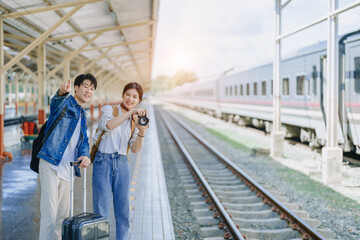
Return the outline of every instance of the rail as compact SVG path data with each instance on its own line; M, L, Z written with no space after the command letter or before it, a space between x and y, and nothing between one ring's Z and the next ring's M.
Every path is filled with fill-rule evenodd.
M263 198L264 202L272 206L272 209L280 214L280 218L287 220L293 230L298 230L302 235L304 239L326 239L314 229L302 220L294 213L279 201L253 179L237 166L229 159L211 145L182 121L175 117L174 114L169 112L168 114L180 125L202 144L204 146L216 155L218 159L228 167L242 181L253 191L256 192L257 196Z
M225 221L225 223L227 226L232 235L235 239L244 240L245 240L230 216L229 215L220 201L197 166L177 135L164 116L160 111L160 114L166 126L174 140L183 153L189 163L193 169L196 174L198 178L201 182L203 186L206 190L213 203L214 203L218 211Z

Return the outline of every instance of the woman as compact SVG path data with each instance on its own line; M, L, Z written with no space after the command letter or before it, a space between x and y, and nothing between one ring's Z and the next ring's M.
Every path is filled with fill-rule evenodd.
M138 116L143 116L147 115L147 109L136 109L137 105L141 102L143 95L143 90L140 84L135 82L131 82L124 87L122 96L123 100L121 104L117 106L120 112L116 118L113 114L113 109L111 105L107 105L102 108L101 117L98 124L98 128L106 132L101 141L93 163L93 212L109 218L111 193L113 193L114 214L116 222L116 240L128 239L130 222L129 219L129 194L130 174L129 165L127 157L128 146L130 146L132 152L135 153L141 149L146 130L150 125L142 126L138 123ZM131 137L131 121L134 121L136 127Z

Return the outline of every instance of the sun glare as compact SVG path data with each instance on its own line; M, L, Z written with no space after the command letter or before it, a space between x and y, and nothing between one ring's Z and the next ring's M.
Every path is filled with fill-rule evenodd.
M187 57L183 54L178 54L177 56L176 54L175 61L175 65L178 69L185 68L187 64Z

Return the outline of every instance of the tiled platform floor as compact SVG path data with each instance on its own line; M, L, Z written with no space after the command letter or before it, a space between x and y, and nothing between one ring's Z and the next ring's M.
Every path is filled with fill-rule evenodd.
M162 163L154 115L153 109L149 106L149 114L151 126L148 131L144 141L144 146L140 153L130 156L131 174L132 178L130 198L131 212L131 220L130 239L136 240L147 239L175 239L170 212ZM38 175L29 169L29 165L31 150L31 143L20 143L21 132L14 129L15 127L5 128L5 132L10 130L11 134L5 134L5 145L6 151L12 152L15 159L11 162L0 162L0 219L1 223L0 232L0 239L5 240L21 239L28 240L38 239L39 224L40 216L39 212L40 192L38 179ZM75 195L74 214L82 212L82 181L79 178L75 183ZM87 173L87 210L92 212L92 192L91 185L92 167L89 167ZM113 215L110 220L112 230L110 239L115 239L115 227ZM12 143L18 141L17 145Z

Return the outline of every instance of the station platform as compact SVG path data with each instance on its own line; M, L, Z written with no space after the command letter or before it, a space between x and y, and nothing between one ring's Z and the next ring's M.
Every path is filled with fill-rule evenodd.
M29 105L26 111L25 106L20 106L19 105L17 113L16 110L14 103L13 105L6 105L5 110L4 120L23 116L26 116L36 114L38 110L35 108L33 104Z
M161 157L160 147L157 134L157 128L152 106L148 106L150 121L150 127L147 132L142 150L136 154L130 154L131 183L130 190L130 215L131 219L130 234L130 239L134 240L149 239L175 239L162 162ZM29 167L32 146L30 142L20 143L21 132L18 125L5 127L5 150L12 153L14 156L13 162L0 162L0 207L1 205L0 218L1 223L0 232L0 239L4 240L23 239L38 239L40 218L39 206L40 200L40 194L38 174L34 173ZM75 182L74 207L74 214L81 213L83 208L82 203L82 179L77 178ZM92 166L87 168L87 211L92 212ZM115 222L113 214L110 218L111 234L110 239L115 239ZM89 135L95 131L96 126L88 127Z

